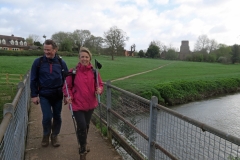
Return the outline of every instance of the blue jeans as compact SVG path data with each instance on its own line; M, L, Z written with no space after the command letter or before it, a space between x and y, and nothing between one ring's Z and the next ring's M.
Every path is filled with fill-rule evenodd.
M41 96L40 97L40 102L43 118L42 117L43 134L44 136L49 135L50 135L52 129L52 135L57 135L59 134L62 122L61 116L62 106L62 99L54 99L48 98ZM53 122L52 120L53 118Z

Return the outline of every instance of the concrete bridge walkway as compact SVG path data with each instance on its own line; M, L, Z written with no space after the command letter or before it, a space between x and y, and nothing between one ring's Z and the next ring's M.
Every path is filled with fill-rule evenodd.
M42 127L41 123L42 115L41 110L39 105L35 105L32 103L30 108L29 117L28 132L26 146L25 156L25 160L79 160L80 156L78 153L78 146L72 119L71 114L67 106L63 106L62 115L62 126L61 131L59 135L59 139L61 146L57 148L52 147L51 144L45 148L41 147L42 133ZM88 136L88 143L91 151L87 154L86 159L89 160L122 160L122 158L117 152L106 138L102 137L100 133L93 124L91 124Z

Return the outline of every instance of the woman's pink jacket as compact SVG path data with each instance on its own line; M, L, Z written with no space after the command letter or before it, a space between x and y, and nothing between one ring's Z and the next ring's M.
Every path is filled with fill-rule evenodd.
M66 78L66 80L69 96L72 97L72 110L75 111L80 111L78 110L84 111L88 111L88 110L96 108L98 105L98 103L96 95L97 82L95 78L93 70L93 67L90 63L88 66L84 66L79 63L78 62L78 66L76 68L76 73L73 87L72 84L72 77L71 75ZM98 75L98 79L99 87L101 87L103 92L103 83L99 73ZM66 84L64 84L63 89L64 97L68 97L67 91L66 88ZM73 68L69 71L72 72Z

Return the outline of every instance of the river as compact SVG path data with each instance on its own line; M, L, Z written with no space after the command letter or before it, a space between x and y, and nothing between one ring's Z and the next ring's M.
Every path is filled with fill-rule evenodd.
M187 103L189 104L180 105L172 107L171 108L179 113L207 124L215 128L223 131L235 136L240 137L240 93L219 97L212 99L195 102Z
M180 159L193 160L198 159L225 160L230 158L230 156L238 156L239 152L238 151L239 147L223 140L216 136L207 133L199 132L201 131L190 125L186 124L182 121L173 118L164 112L158 111L157 134L157 141L159 145L167 150L171 153L176 157ZM169 108L181 114L206 124L212 127L237 137L240 137L240 93L219 97L216 97L212 99L204 100L176 106ZM136 115L137 124L136 126L143 132L148 136L149 121L149 117L148 113L141 115ZM147 156L148 142L136 133L132 136L136 138L133 142L135 146ZM155 155L155 159L169 159L165 155L158 151ZM131 159L129 156L123 159Z

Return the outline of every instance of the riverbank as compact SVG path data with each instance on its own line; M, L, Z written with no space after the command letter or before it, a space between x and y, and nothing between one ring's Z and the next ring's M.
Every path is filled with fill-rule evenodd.
M226 95L234 93L240 92L240 78L222 78L220 79L207 80L187 81L177 81L166 83L160 84L155 86L151 89L140 93L140 96L149 99L153 96L154 96L158 97L159 103L165 106L171 106L188 103L190 102L197 101L223 95Z

